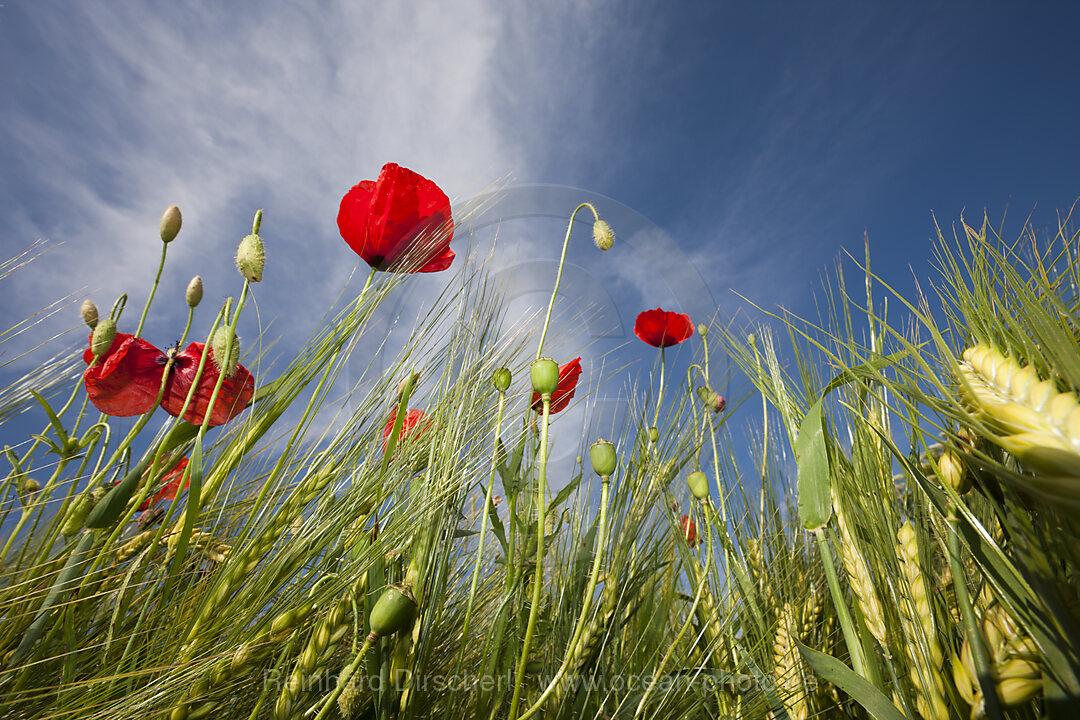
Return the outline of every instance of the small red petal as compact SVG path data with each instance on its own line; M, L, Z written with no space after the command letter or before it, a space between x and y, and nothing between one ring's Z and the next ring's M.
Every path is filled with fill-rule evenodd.
M418 436L432 423L424 412L418 409L412 409L407 412L403 420L398 445L406 438ZM382 434L383 442L383 451L386 452L389 439L393 431L393 426L397 416L396 408L390 414Z
M205 345L201 343L191 343L186 349L176 355L161 405L171 415L177 417L183 409L185 401L192 387ZM254 377L243 365L237 365L236 373L224 380L210 416L209 426L213 427L226 423L244 410L254 394ZM187 411L182 419L194 425L201 424L207 412L212 394L217 383L219 372L212 359L208 357L198 386L194 391Z
M664 310L657 308L653 310L647 310L639 314L636 320L634 330L636 336L643 341L652 346L662 348L678 344L689 338L695 330L688 315Z
M125 333L117 333L111 346L98 364L88 368L83 375L84 385L91 402L100 411L113 417L126 417L145 414L155 407L161 384L166 355L147 341ZM92 350L86 350L84 357L88 364L94 360Z
M146 500L138 507L138 511L145 511L163 501L170 502L175 498L177 494L187 488L188 482L184 482L184 487L180 489L180 483L184 475L185 470L188 464L188 458L183 457L161 478L164 485L153 497ZM144 475L143 481L147 480Z
M683 515L680 520L680 525L683 537L689 547L693 548L697 545L696 528L695 523L687 515Z
M565 409L575 394L578 381L582 371L580 362L581 358L579 357L560 367L558 384L556 389L552 394L549 413L554 414ZM542 411L542 400L539 393L533 392L531 406L534 411Z

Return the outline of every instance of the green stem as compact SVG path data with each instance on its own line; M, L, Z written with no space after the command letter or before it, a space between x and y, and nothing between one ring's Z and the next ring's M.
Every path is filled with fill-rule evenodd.
M168 247L168 243L163 243L161 256L155 279L141 315L139 323L133 337L140 337L149 309L154 298L158 287L165 262Z
M654 410L654 418L653 427L657 427L659 411L663 396L665 377L665 348L661 346L661 362L660 383Z
M348 685L352 677L362 664L369 649L374 641L378 640L378 636L371 632L365 640L359 651L354 657L351 663L344 668L338 679L338 683L332 692L326 697L315 720L325 720L329 715L337 699Z
M521 652L514 681L514 688L508 720L516 720L525 670L538 615L543 581L543 568L546 510L547 479L546 475L548 430L551 398L549 394L543 394L542 399L543 410L542 419L540 448L537 462L538 468L537 505L537 533L535 575L533 584L532 601Z
M541 356L552 313L555 300L561 280L570 236L576 214L582 209L586 207L592 211L595 219L599 221L599 216L594 206L587 202L577 206L571 214L564 239L556 280L546 313L544 324L536 356L538 360Z

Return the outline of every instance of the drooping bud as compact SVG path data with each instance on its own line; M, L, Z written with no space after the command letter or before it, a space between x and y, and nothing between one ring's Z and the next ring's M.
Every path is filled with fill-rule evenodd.
M530 370L530 375L532 386L534 391L542 396L552 394L558 388L559 372L559 366L555 361L549 358L540 358L532 363Z
M715 413L720 413L726 408L726 402L723 397L713 391L705 385L701 385L696 388L696 393L704 405L710 410Z
M370 624L371 632L378 637L387 637L411 625L416 616L417 608L416 600L408 586L400 586L390 585L373 605L370 615Z
M648 432L649 442L653 444L657 443L659 439L659 430L655 427L650 427Z
M415 393L420 374L414 370L411 374L411 383L410 394ZM406 386L409 382L409 378L407 378L400 382L397 387L396 396L399 402Z
M165 243L169 243L175 239L181 228L182 222L182 218L180 210L177 205L170 205L164 212L161 218L160 231L161 240Z
M243 238L236 253L236 264L238 269L247 280L253 282L261 281L264 267L265 257L263 243L260 237L254 233Z
M108 351L111 346L116 334L116 322L110 318L106 318L98 323L94 329L92 334L91 347L95 358L99 359Z
M192 278L187 287L185 295L186 302L190 308L194 308L199 305L203 296L203 282L200 276L197 275Z
M226 325L216 328L211 341L211 358L218 369L227 379L235 374L239 359L239 340L235 336L231 327ZM230 337L232 341L230 349L229 344Z
M706 337L708 333L708 327L704 324L698 324L696 329L698 333L702 338Z
M605 251L609 250L613 245L615 238L613 230L607 222L603 220L595 220L593 230L594 243L600 250Z
M708 478L702 471L696 471L689 474L687 478L687 483L692 493L697 500L706 500L709 496Z
M609 441L601 438L590 446L589 454L592 467L597 475L603 478L608 478L614 474L617 464L617 457L615 446Z
M87 299L82 302L80 309L80 313L83 320L92 331L97 326L99 319L99 314L96 306L91 300Z
M496 388L500 392L505 392L510 386L512 379L512 375L508 368L502 367L495 371L493 378L493 382Z

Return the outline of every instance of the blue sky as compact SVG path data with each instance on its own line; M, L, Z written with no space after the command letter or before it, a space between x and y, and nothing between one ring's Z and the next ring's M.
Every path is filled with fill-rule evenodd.
M103 308L125 290L137 310L156 262L158 217L171 202L184 210L184 227L166 272L148 332L166 346L182 327L182 291L191 275L202 274L211 301L240 291L230 255L261 206L269 259L266 279L256 294L264 323L306 335L356 263L333 223L340 196L393 160L438 181L454 199L465 199L503 182L551 216L533 183L577 188L626 220L614 228L629 249L598 258L584 241L573 246L569 258L582 276L576 287L598 282L613 300L625 333L639 310L660 305L701 317L719 305L722 316L745 306L732 289L759 303L808 311L812 290L844 247L859 252L868 231L876 270L902 289L929 274L933 210L943 225L987 211L1014 236L1030 211L1037 225L1048 225L1080 195L1080 144L1076 138L1079 13L1066 3L807 3L371 2L78 2L6 0L0 7L0 249L7 258L41 237L63 244L4 283L0 319L6 327L61 295L90 296ZM556 259L564 223L542 216L501 227L498 261L505 266ZM704 290L657 272L650 233L674 244L683 272L701 279ZM421 305L440 288L436 276L415 279L409 301ZM78 325L73 311L47 325L54 332Z

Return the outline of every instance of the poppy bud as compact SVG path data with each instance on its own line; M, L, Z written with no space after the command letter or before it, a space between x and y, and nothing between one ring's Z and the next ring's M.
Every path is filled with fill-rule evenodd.
M116 335L116 322L109 317L97 324L93 331L91 341L91 348L96 359L99 359L109 350Z
M415 392L420 375L415 371L411 373L411 388L410 393L416 393ZM397 388L396 395L399 401L409 381L408 377L406 379L400 382Z
M706 474L700 471L695 471L687 476L687 483L694 497L699 500L706 500L709 496L708 480Z
M370 624L371 632L378 637L387 637L410 625L415 618L417 610L417 603L410 589L406 586L398 586L390 585L373 605L370 615Z
M503 367L495 371L493 378L493 382L496 388L500 392L505 392L510 386L512 379L512 374L507 368Z
M609 250L613 245L615 237L613 231L608 223L602 220L595 220L593 229L594 242L599 249L603 251Z
M532 363L530 370L530 374L533 390L540 395L551 395L558 388L559 374L559 366L555 361L549 358L540 358Z
M228 378L233 376L236 372L239 359L239 342L228 325L216 329L211 341L211 358L218 369ZM231 349L227 347L230 337L232 341Z
M83 320L92 331L97 326L99 319L98 309L94 303L88 299L87 299L82 302L80 309L80 313Z
M185 296L186 302L190 308L194 308L198 306L203 296L203 283L201 277L197 275L192 278L187 287Z
M263 243L258 235L253 234L244 237L239 245L236 255L236 265L240 272L249 282L261 282L265 258Z
M615 447L611 442L601 438L591 445L589 453L592 466L597 475L603 478L609 478L615 471L617 463L617 457Z
M708 329L706 325L702 324L698 324L696 329L698 333L702 338L706 337L708 333Z
M650 427L648 434L649 439L650 443L654 444L658 442L659 438L659 430L655 427Z
M95 503L95 499L90 492L82 492L70 505L61 527L61 534L70 537L75 535L81 530L90 511L93 507Z
M164 212L161 218L160 231L161 240L165 243L169 243L175 239L181 229L182 219L180 209L175 205L170 205Z

